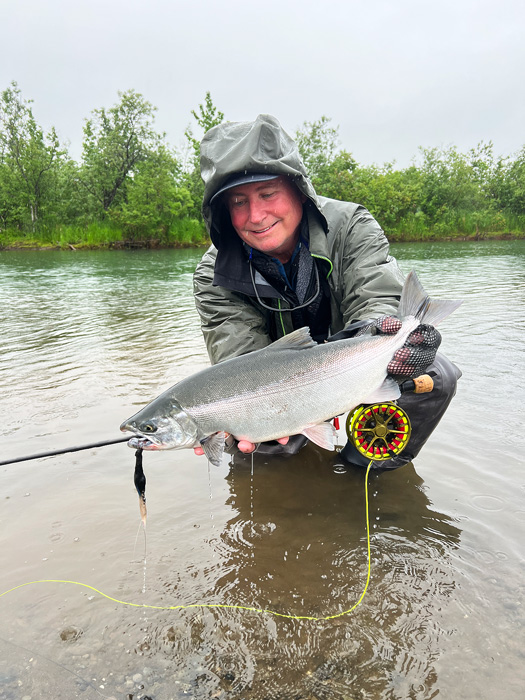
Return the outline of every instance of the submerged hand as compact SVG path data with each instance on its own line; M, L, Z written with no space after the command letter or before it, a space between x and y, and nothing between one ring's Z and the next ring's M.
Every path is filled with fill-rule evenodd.
M237 446L240 451L246 454L249 454L256 450L257 445L246 440L242 440L238 442ZM199 446L194 448L194 453L199 456L204 455L204 451L202 447ZM289 440L289 437L284 437L277 440L277 442L283 445L287 444ZM230 434L226 434L227 438Z
M257 445L246 440L242 440L238 442L237 446L240 451L246 454L249 454L255 451ZM289 437L284 437L276 440L280 445L285 445L289 442Z

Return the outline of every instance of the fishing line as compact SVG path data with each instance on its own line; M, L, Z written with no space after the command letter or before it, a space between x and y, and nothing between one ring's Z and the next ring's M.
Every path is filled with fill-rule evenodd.
M345 616L351 613L360 605L367 591L371 574L371 557L368 482L368 477L373 461L370 461L366 471L365 480L365 512L367 543L367 578L362 594L356 603L350 608L342 612L322 617L306 615L296 615L278 612L273 610L240 605L213 603L196 603L183 605L159 606L149 604L135 603L119 600L88 584L71 580L50 579L36 580L20 584L0 594L0 598L6 595L26 586L42 583L60 583L76 585L88 589L113 602L130 607L158 610L182 610L196 608L241 610L274 616L288 619L318 621L327 621Z

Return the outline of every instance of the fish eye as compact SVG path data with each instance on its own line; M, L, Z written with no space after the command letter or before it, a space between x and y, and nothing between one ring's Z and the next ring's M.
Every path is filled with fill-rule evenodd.
M147 433L151 433L156 432L157 428L157 427L152 424L148 423L141 425L140 428L141 432Z

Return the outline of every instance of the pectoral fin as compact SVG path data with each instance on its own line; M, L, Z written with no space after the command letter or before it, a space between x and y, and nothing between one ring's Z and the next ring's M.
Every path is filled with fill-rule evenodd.
M200 441L200 443L209 462L215 466L220 466L222 457L224 451L226 435L223 431L212 434Z
M324 423L307 426L302 432L310 441L327 450L333 451L335 449L334 444L336 433L334 426L328 422L322 422Z
M293 350L300 350L309 349L317 346L317 343L311 338L309 327L301 327L275 341L265 348L267 351L288 349Z

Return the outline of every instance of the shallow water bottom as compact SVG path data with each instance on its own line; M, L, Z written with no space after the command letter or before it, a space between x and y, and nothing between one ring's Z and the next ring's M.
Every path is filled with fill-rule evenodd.
M290 619L273 614L322 618L342 614L357 603L367 583L367 552L364 472L351 468L341 474L336 456L309 445L295 457L279 460L237 456L218 470L186 452L145 455L149 507L146 541L138 516L138 499L132 488L133 452L122 445L97 450L79 463L67 455L45 463L47 480L36 493L23 492L32 467L11 471L3 509L11 536L18 532L25 544L13 557L7 585L39 579L70 581L33 583L8 593L0 603L3 607L1 698L71 697L268 699L281 698L433 698L437 692L456 698L488 697L487 689L500 687L502 663L513 682L507 685L506 698L518 698L524 678L520 640L509 633L509 622L523 630L523 613L518 582L523 572L507 554L465 539L469 521L438 512L429 500L427 486L413 466L369 477L369 512L371 539L371 580L361 604L347 614L327 620ZM103 459L113 469L102 490L89 487ZM496 501L473 496L473 510L494 509Z
M370 582L363 600L352 612L327 620L291 619L274 614L324 618L353 609L368 580L364 472L339 468L336 455L308 446L292 459L226 458L217 470L188 451L144 454L148 515L146 547L133 480L134 453L123 444L0 468L0 700L99 698L168 700L182 698L244 700L306 699L431 700L437 696L457 700L522 700L524 684L524 481L519 409L525 388L520 371L523 355L525 242L488 244L395 246L404 271L416 268L426 288L435 296L464 298L464 303L443 327L443 350L464 371L455 400L414 465L369 478L371 550ZM159 392L207 363L191 296L191 274L200 252L153 251L142 254L0 254L0 298L3 459L117 436L120 423Z

